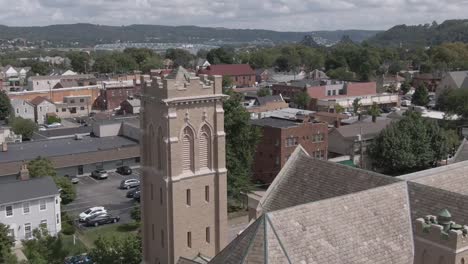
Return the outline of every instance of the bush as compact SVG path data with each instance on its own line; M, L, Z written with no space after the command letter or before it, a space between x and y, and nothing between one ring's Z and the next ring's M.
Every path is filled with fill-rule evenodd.
M37 124L32 121L28 119L24 119L20 117L14 117L11 123L12 129L13 130L15 134L19 134L23 136L23 138L30 139L33 135L34 131L38 130L37 129Z
M61 192L62 204L67 204L73 201L76 197L76 192L75 187L68 178L63 177L59 176L54 176L54 180L57 186L62 190Z
M61 123L61 119L59 117L53 116L47 116L47 124L57 123Z
M74 225L73 224L73 220L66 212L62 212L61 215L62 229L62 233L66 235L72 235L74 234L76 230Z

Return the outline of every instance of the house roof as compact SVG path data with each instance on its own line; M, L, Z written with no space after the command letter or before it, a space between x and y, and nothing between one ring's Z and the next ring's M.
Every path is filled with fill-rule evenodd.
M349 96L356 96L369 95L376 94L377 92L377 87L376 82L366 82L362 83L348 83L347 86L347 91L346 95Z
M187 81L194 75L191 73L181 66L180 66L175 69L171 71L171 73L166 76L166 79L174 79L178 81Z
M139 99L133 98L135 99L128 99L125 101L129 103L127 104L129 104L133 107L140 107L141 105L141 100Z
M33 81L40 80L60 80L64 79L68 80L85 79L93 79L97 78L93 75L91 74L81 74L77 75L68 75L44 76L33 76L29 77L29 80Z
M398 179L373 172L359 169L348 166L326 161L315 159L309 156L303 148L300 146L295 150L273 182L265 195L260 202L259 207L264 213L302 204L321 200L338 196L350 194L402 181Z
M53 104L53 102L52 102L48 99L44 97L40 96L38 96L36 97L30 101L32 104L37 106L38 105L45 101L49 102Z
M260 97L256 97L260 105L264 105L271 102L284 102L282 96L278 95L268 95L266 96Z
M50 196L54 196L58 194L58 189L55 183L51 177L45 176L47 177L33 178L29 180L21 181L17 181L6 183L0 184L0 203L3 204L15 203L16 202L35 199Z
M245 75L255 75L255 71L251 68L249 64L215 64L209 66L204 70L199 71L201 74L218 75L226 75L230 76Z
M456 88L461 88L466 79L468 79L468 71L451 71L453 72L448 72L448 75L452 78L455 83L457 87L453 87Z
M413 263L413 247L411 222L408 216L409 204L407 196L407 187L405 181L373 189L325 200L317 203L313 202L266 213L252 224L224 250L209 263L370 263L395 263L408 264Z
M250 121L252 125L263 127L283 128L287 128L296 127L300 125L301 124L293 120L289 120L278 118L270 117L265 118L252 120Z
M350 139L356 137L360 134L362 135L363 139L367 139L372 138L379 134L381 131L391 124L392 119L384 119L382 120L378 120L374 123L375 122L358 122L353 124L341 126L339 128L335 128L334 131L337 131L342 137Z
M458 149L457 152L454 157L452 163L460 162L464 161L468 161L468 140L464 139Z

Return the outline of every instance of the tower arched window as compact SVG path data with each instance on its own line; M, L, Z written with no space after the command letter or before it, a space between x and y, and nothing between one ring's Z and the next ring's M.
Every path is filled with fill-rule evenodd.
M163 136L161 127L158 128L157 143L157 166L158 170L161 170L163 166L162 167L163 161Z
M183 132L182 141L182 165L183 171L194 171L194 134L191 128L190 127L186 127Z
M207 168L211 169L211 148L212 150L211 143L211 132L208 126L206 125L202 127L201 133L199 139L199 152L200 168Z
M148 136L149 136L147 148L147 159L148 157L147 164L148 166L152 166L154 165L155 153L154 154L155 133L153 125L150 125L149 127Z
M462 258L460 263L463 264L465 264L465 260L466 259Z

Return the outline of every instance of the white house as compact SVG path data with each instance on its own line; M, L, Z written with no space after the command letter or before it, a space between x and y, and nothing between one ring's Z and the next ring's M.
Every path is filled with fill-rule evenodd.
M13 98L12 100L11 98L11 105L12 105L15 117L21 117L25 119L29 119L33 121L35 121L34 105L27 101L26 100Z
M59 190L51 177L45 177L30 179L27 170L23 166L22 170L20 180L12 182L0 183L0 222L9 227L9 235L13 237L17 243L26 239L31 239L33 230L42 226L46 228L51 235L56 235L61 229L61 214Z
M56 108L55 104L46 98L39 96L30 101L35 106L35 119L38 124L43 124L47 123L46 117L48 113L56 113Z

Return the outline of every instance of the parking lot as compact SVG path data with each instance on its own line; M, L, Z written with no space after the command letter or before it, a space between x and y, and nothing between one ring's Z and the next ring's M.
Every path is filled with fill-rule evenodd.
M130 216L130 212L138 203L131 198L126 198L126 194L128 190L123 190L119 189L120 182L124 179L135 178L140 179L140 169L134 169L132 175L125 176L114 172L109 172L108 178L103 180L97 180L89 176L84 176L79 178L80 180L78 184L76 184L77 197L73 202L67 205L63 206L62 210L68 213L72 218L77 218L80 213L91 207L98 206L104 206L109 213L121 217L121 223L129 223L133 221Z

